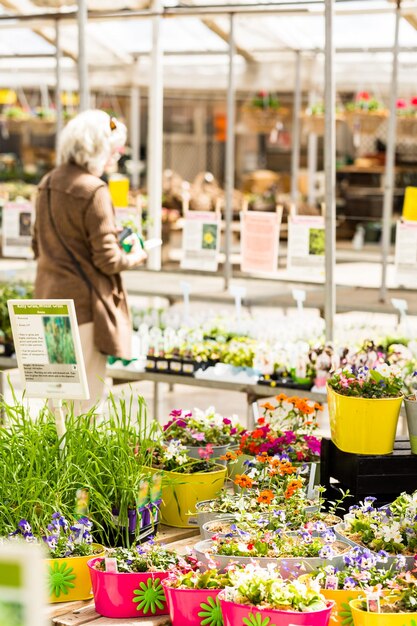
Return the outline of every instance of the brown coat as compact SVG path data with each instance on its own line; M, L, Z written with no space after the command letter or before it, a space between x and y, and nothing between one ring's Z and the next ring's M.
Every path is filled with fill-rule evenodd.
M131 323L127 301L121 278L120 272L131 267L131 261L118 245L114 211L106 183L75 164L66 164L56 168L42 180L39 186L33 242L35 257L38 261L35 288L35 297L48 299L67 298L74 300L78 323L83 324L94 321L94 336L97 349L102 353L128 359L131 351ZM49 178L51 190L51 212L60 236L77 260L93 285L99 292L106 307L79 274L73 262L58 237L49 217L47 197L47 186ZM118 323L113 323L117 317Z

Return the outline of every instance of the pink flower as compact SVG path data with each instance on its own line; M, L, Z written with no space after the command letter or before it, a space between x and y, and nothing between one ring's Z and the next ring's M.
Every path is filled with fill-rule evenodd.
M199 448L198 452L201 459L209 459L210 457L213 453L213 448L212 444L208 443L205 448Z
M223 423L226 425L230 425L232 423L230 419L226 418L223 418Z
M198 432L194 432L196 433L191 433L191 436L197 441L203 441L205 437L204 433Z
M403 99L397 99L396 104L396 108L399 109L403 109L407 108L407 104L405 100Z

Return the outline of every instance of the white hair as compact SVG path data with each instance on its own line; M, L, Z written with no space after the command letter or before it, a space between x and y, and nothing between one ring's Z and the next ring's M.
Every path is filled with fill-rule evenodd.
M79 114L67 123L61 134L58 149L58 163L63 164L73 162L85 168L92 174L101 176L106 165L117 150L123 147L126 141L127 130L124 124L110 117L106 112L99 110L88 110Z

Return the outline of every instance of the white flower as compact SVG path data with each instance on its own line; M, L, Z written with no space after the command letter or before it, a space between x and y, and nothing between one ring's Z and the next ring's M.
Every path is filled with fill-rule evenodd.
M390 375L390 366L385 363L381 363L383 364L380 364L375 368L378 373L385 378L388 378Z

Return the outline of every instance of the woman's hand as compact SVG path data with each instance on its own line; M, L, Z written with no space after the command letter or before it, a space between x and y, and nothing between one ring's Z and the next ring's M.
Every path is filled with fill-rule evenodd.
M146 252L142 247L137 236L133 234L131 238L132 246L130 251L128 254L128 258L131 263L131 267L136 266L142 263L146 260L148 256Z

